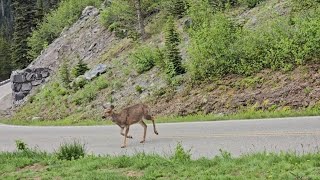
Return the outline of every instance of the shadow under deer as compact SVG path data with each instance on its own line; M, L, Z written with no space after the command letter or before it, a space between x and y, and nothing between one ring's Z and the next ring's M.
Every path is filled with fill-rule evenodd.
M104 115L101 117L105 119L111 116L111 120L121 128L120 134L125 137L124 138L124 142L121 148L125 148L127 145L127 138L133 139L132 138L132 136L128 135L130 127L130 125L138 123L144 128L144 132L142 141L139 143L144 143L146 138L147 126L143 120L151 120L153 124L154 133L158 136L158 133L156 129L154 117L153 117L149 114L150 112L148 106L140 103L126 108L119 112L120 113L116 113L112 110L114 110L114 106L112 105L107 106L103 106L105 110Z

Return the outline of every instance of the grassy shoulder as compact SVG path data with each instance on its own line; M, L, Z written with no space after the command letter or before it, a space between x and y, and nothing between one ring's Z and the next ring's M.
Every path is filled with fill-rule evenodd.
M142 153L131 156L102 156L86 155L76 160L62 160L55 154L50 154L27 149L9 153L8 152L0 153L0 170L0 175L1 179L107 179L190 179L320 179L320 152L301 155L293 153L280 153L278 154L265 152L261 153L244 155L240 157L232 157L230 153L221 150L221 154L212 158L202 158L195 160L190 159L190 152L185 150L179 143L172 156L164 157L157 155L150 155Z
M256 110L254 106L250 108L246 109L234 114L225 115L221 114L199 114L184 116L176 116L156 117L157 123L166 123L189 122L212 121L235 120L256 119L279 118L292 117L315 116L320 116L320 106L317 105L311 108L306 108L299 110L292 109L288 108L283 108L280 110ZM84 126L105 125L109 125L114 124L109 120L104 120L100 119L92 120L88 119L84 120L75 120L71 118L66 118L59 120L16 120L14 119L0 120L0 123L15 125L38 126Z

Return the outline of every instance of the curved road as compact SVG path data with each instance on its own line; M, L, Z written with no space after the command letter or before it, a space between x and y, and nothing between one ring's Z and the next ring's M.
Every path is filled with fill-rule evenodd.
M11 87L11 83L7 83L1 86L0 87L0 102L2 98L3 98L12 92Z
M12 106L12 96L11 83L7 83L1 86L0 87L0 111L5 110L6 110ZM0 114L0 119L1 117L1 112Z
M299 118L270 119L266 120L243 120L208 122L183 123L161 124L157 124L159 136L153 135L152 126L148 125L147 141L144 145L139 143L141 139L143 131L142 127L138 124L131 127L130 132L134 139L129 139L127 149L121 149L120 146L123 139L120 135L120 128L116 126L67 127L30 127L3 125L0 124L0 151L15 151L15 140L20 139L27 143L30 148L36 146L40 149L52 152L58 147L60 143L76 139L86 143L87 150L95 154L108 154L112 155L127 154L131 154L137 152L158 153L164 155L170 155L178 141L182 143L184 147L191 150L194 159L204 156L209 157L220 154L219 149L226 150L236 156L247 153L254 152L268 151L268 152L291 151L302 153L318 151L320 143L320 117L303 117Z

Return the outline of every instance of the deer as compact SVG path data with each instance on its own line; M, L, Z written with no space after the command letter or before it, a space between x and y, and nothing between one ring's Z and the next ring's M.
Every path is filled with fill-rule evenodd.
M121 128L120 133L124 137L124 141L122 146L120 147L123 148L127 147L127 138L132 139L133 137L129 135L128 136L129 130L131 125L138 123L144 128L144 132L142 141L139 143L145 143L146 136L147 126L143 120L151 120L153 124L153 129L155 134L158 135L158 131L156 129L154 117L149 114L150 112L148 106L142 103L139 103L124 109L118 113L113 112L115 106L111 104L107 106L103 105L104 109L105 109L104 114L102 117L104 119L111 117L111 121L116 124ZM124 132L125 129L125 134Z

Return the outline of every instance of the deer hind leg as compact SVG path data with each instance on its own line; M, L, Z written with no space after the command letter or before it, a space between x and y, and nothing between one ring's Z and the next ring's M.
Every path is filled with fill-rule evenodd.
M123 127L121 127L121 129L120 133L123 137L125 135L124 132L123 132L125 128ZM130 135L129 135L126 137L132 139L134 138Z
M129 130L129 125L127 125L126 128L124 138L124 142L122 146L121 147L121 148L125 148L127 145L127 138Z
M146 118L144 119L151 120L153 124L154 133L157 135L159 134L157 130L156 129L155 122L154 118L150 115L146 115L145 117Z
M140 143L144 143L146 138L147 125L142 121L140 121L139 124L141 124L143 127L144 128L144 132L143 139Z

